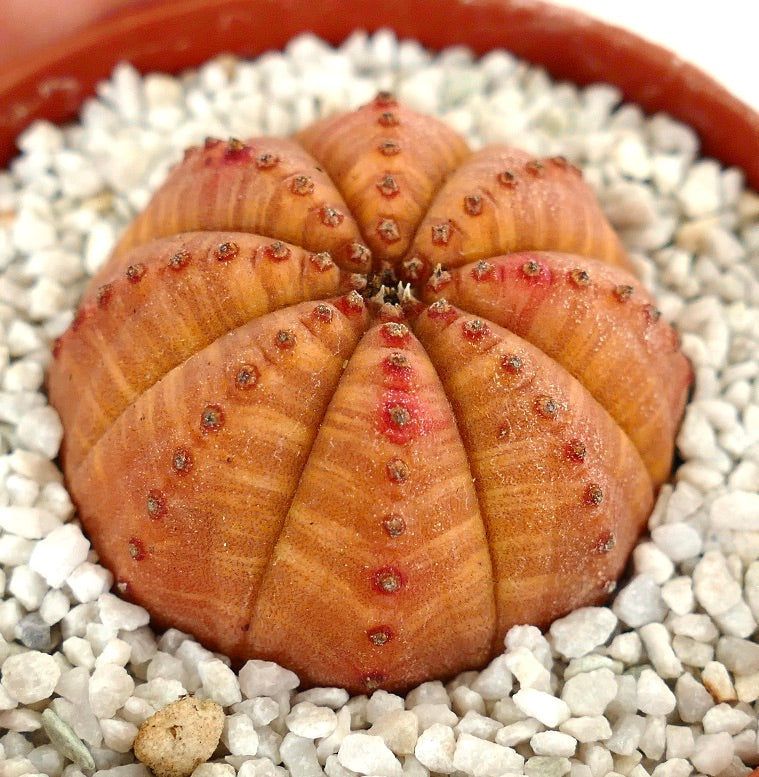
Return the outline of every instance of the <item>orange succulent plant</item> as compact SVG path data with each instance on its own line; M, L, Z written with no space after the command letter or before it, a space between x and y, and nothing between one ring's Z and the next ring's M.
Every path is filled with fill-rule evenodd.
M545 625L578 606L602 602L609 595L651 510L656 488L667 478L692 372L675 335L631 273L626 253L578 170L561 158L535 159L511 148L492 147L473 153L451 129L382 95L358 111L321 120L292 139L212 140L187 152L90 285L71 327L58 342L49 377L50 398L65 424L62 464L82 521L122 594L149 609L157 626L177 626L238 661L259 656L295 669L306 684L337 685L362 693L377 687L396 689L482 665L501 650L505 633L514 623Z

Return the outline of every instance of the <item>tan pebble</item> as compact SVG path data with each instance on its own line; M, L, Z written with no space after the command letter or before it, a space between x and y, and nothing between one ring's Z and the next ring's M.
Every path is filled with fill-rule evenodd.
M147 719L140 727L134 742L134 751L136 758L152 770L156 777L188 777L199 764L208 760L213 754L220 740L224 719L223 709L216 702L200 701L188 696L171 703Z

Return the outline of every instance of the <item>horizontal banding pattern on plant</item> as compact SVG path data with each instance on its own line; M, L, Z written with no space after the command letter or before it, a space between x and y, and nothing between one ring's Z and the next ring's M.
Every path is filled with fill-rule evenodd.
M577 603L598 601L598 580L616 577L650 503L650 482L629 441L561 359L537 356L529 343L546 330L560 343L571 326L556 314L557 305L584 311L593 305L632 324L630 335L614 342L652 364L673 343L652 302L623 270L605 268L594 256L624 265L619 245L575 169L560 158L537 160L503 148L471 155L452 133L384 96L355 114L323 123L292 141L216 141L188 154L126 237L56 354L57 369L75 371L74 356L105 329L122 337L121 354L136 344L151 372L140 385L127 371L118 380L132 392L111 403L113 419L81 437L79 466L109 468L128 418L144 405L148 429L170 385L173 397L196 397L188 422L155 462L148 444L135 453L135 467L147 481L139 493L140 513L126 519L123 540L114 555L133 561L126 576L132 597L149 597L135 569L168 568L170 553L183 554L177 534L187 519L202 538L209 520L225 532L225 542L201 547L232 580L244 580L243 537L234 524L264 495L278 505L272 527L261 526L253 591L238 593L248 614L234 618L234 636L214 626L211 639L230 654L260 651L309 672L287 623L303 623L306 604L335 596L337 589L354 598L362 615L352 624L336 613L324 636L312 635L316 652L339 643L352 644L359 665L348 674L333 656L325 681L365 688L374 681L396 686L422 679L404 675L395 651L419 642L424 628L434 628L422 663L442 674L486 659L512 616L542 622ZM587 557L591 573L576 573L562 588L559 609L548 614L509 592L509 580L547 578L539 547L556 546L570 558ZM178 231L203 228L207 237L157 237L161 258L133 245L152 237L153 208L166 212L183 206L172 227ZM479 604L446 630L440 627L452 603L440 591L475 589ZM259 351L217 363L211 356L252 326ZM294 407L319 391L308 433L298 414L259 408ZM354 563L335 560L331 543L348 537L356 543ZM330 359L330 379L304 369L315 359L317 344ZM528 524L515 520L513 538L500 529L516 509L535 516ZM423 625L410 604L428 596L434 609ZM426 566L422 557L432 549L459 564ZM171 573L183 576L198 597L187 557ZM136 311L131 331L117 332L125 310ZM578 318L585 345L602 341ZM202 316L171 318L184 307L202 309ZM191 494L208 493L211 503L193 508ZM221 210L217 190L228 191L234 204ZM550 250L575 251L569 267ZM487 380L476 380L470 366L481 361ZM179 626L196 628L189 611L180 614ZM336 507L349 494L358 502L351 510ZM159 355L156 328L171 346ZM626 516L625 497L643 508ZM297 305L308 305L295 321L288 317ZM554 505L553 518L534 493ZM264 224L257 211L271 213L273 224ZM202 380L189 376L189 359ZM278 617L268 601L284 605ZM546 204L528 213L530 201Z

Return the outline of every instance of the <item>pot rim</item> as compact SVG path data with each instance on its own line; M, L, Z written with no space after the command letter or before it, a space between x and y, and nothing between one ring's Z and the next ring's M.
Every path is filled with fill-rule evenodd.
M118 61L130 61L140 72L159 71L177 73L227 51L248 58L282 46L302 32L312 32L336 46L356 30L391 29L399 39L413 38L434 51L453 45L466 45L479 55L503 47L519 57L546 68L552 77L584 85L599 81L618 86L627 100L640 104L647 113L664 112L690 125L700 136L702 154L742 168L750 185L759 190L759 114L729 92L712 77L665 48L638 35L575 10L539 0L387 0L321 0L319 4L285 0L166 0L117 11L23 58L10 62L0 77L0 167L16 154L16 136L37 118L60 123L74 118L85 99L94 94L97 82L108 77Z

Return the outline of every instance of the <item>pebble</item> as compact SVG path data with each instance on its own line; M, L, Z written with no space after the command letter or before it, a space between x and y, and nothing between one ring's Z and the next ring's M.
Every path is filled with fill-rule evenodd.
M493 718L470 710L463 717L456 726L457 733L468 733L483 739L493 741L495 734L504 726Z
M574 755L577 747L577 740L567 733L556 731L537 732L530 740L530 745L536 755L561 756L568 757Z
M608 640L617 625L617 616L610 610L604 607L586 607L576 610L567 616L553 622L549 630L553 646L561 655L567 658L574 658L585 655Z
M564 700L559 699L548 693L530 688L518 690L513 697L514 704L526 715L534 718L549 727L557 727L571 716L571 710Z
M312 703L307 701L295 705L285 719L288 729L294 733L305 738L315 739L327 736L335 729L337 722L335 713L331 708L319 707Z
M700 533L690 524L683 522L674 522L654 527L651 531L652 539L661 550L674 562L681 562L699 555L702 549L703 543Z
M519 773L524 765L524 757L511 748L488 742L466 734L462 734L456 743L453 759L453 767L475 777L499 777L510 772Z
M461 685L450 691L451 704L454 712L461 717L469 712L477 712L483 715L486 711L486 707L485 702L481 695L475 691L464 685ZM545 667L540 667L545 671Z
M661 595L662 599L672 612L678 615L684 615L693 611L695 607L695 598L692 585L692 578L683 576L679 576L669 580L661 587Z
M714 701L704 686L690 674L684 673L677 680L675 686L675 693L677 700L677 707L680 718L687 723L700 723L708 710L714 706Z
M703 669L701 675L701 679L704 685L711 695L717 702L730 701L735 701L737 697L736 692L728 671L724 665L715 661L711 661L706 664Z
M99 718L111 718L124 705L135 689L135 683L124 667L116 664L97 664L89 681L89 702L93 713Z
M693 165L687 175L683 184L678 193L678 198L687 218L697 218L707 216L718 211L721 204L721 199L719 181L720 170L718 164L712 160L702 160Z
M251 756L256 754L259 746L259 737L252 719L244 713L237 713L226 717L222 734L222 740L232 755L246 755Z
M710 615L721 615L740 602L742 595L741 585L731 574L724 556L720 551L710 550L705 553L696 565L693 572L693 589L697 600Z
M639 574L634 577L627 586L620 591L612 606L613 613L629 627L636 628L652 622L661 622L666 615L666 606L662 598L660 588L649 575Z
M688 758L693 753L695 742L693 731L689 726L675 725L667 725L665 730L666 732L666 753L668 759L675 758Z
M275 700L268 697L259 697L252 699L247 699L232 706L233 712L243 712L253 721L256 726L263 726L267 725L279 717L280 711L279 705Z
M521 688L533 688L546 692L550 691L551 681L550 672L533 654L529 649L524 646L520 646L506 654L506 665L512 675L519 683Z
M336 712L336 725L331 734L323 738L317 742L317 756L320 762L324 761L325 756L336 754L343 740L351 731L352 717L350 707L346 705ZM388 741L384 742L395 752ZM378 735L378 733L369 731L374 735Z
M639 628L639 634L649 658L660 676L666 678L678 678L683 670L682 664L676 655L672 647L670 634L667 628L661 623L649 623Z
M507 665L507 655L500 655L493 659L488 666L484 668L474 680L471 687L485 700L494 700L504 698L511 692L513 685L513 676Z
M33 569L25 564L13 569L7 584L7 590L13 596L28 610L37 610L41 604L48 589L44 579Z
M192 773L192 777L235 777L236 771L232 764L205 762L197 766Z
M230 667L219 659L213 659L200 662L198 666L198 672L206 697L223 707L227 707L243 700L237 676Z
M60 621L66 615L70 608L70 602L67 595L63 591L56 589L51 589L44 596L39 609L39 614L42 619L48 626L52 626Z
M562 777L572 771L572 765L570 760L564 757L540 756L534 756L527 760L524 767L524 774L528 777ZM609 770L607 774L613 774Z
M47 698L51 695L61 675L61 670L55 659L51 655L34 650L30 650L9 656L2 662L2 686L12 698L23 704L31 704Z
M423 704L434 705L442 705L450 707L451 702L447 690L441 681L429 681L421 684L407 693L406 700L406 707L412 709Z
M63 428L58 414L51 406L32 407L21 416L18 422L17 432L19 445L33 452L37 452L49 458L53 458L57 455L63 435Z
M419 724L418 719L412 711L395 710L386 713L375 720L368 731L369 734L381 737L389 749L397 756L408 755L414 753L419 733ZM498 723L493 722L496 730L500 727ZM460 723L456 731L461 732Z
M724 703L721 703L708 710L704 717L703 722L704 732L708 734L717 733L724 731L731 735L735 735L739 733L752 723L755 718L744 710Z
M331 687L326 688L315 688L297 693L293 703L310 702L319 707L328 707L334 710L340 708L346 704L350 697L347 691L343 688Z
M196 700L188 696L166 706L146 720L140 727L134 742L134 753L139 760L151 769L155 777L188 777L197 766L210 758L219 742L224 722L223 708L213 702Z
M646 726L646 722L643 717L633 714L626 714L617 719L614 723L612 729L612 734L606 742L606 746L614 753L621 755L631 755L637 748L643 736Z
M149 623L149 615L144 608L127 602L110 593L105 593L98 597L97 603L99 616L102 623L115 629L132 631Z
M674 634L690 637L701 642L713 642L719 636L719 632L713 621L708 615L700 613L688 613L680 616L673 617L668 620L668 625Z
M238 768L238 777L277 777L276 765L268 758L251 758L243 761ZM349 777L349 775L336 775L334 777ZM329 777L333 777L330 773L325 770Z
M127 753L132 749L135 738L138 732L138 727L134 724L127 721L116 719L106 719L100 721L100 725L103 736L103 742L105 746L119 753Z
M0 508L0 529L21 538L30 539L38 539L47 535L60 526L60 519L50 511L37 507L5 506Z
M241 690L245 698L253 698L259 696L276 696L281 693L289 691L299 686L299 679L294 673L271 662L258 660L250 660L239 670L238 677Z
M362 775L375 775L379 777L401 777L403 770L400 762L380 737L360 732L348 734L343 740L337 754L338 761L344 767ZM453 737L451 730L443 727Z
M88 561L84 561L72 570L70 574L65 578L67 585L77 602L88 602L95 601L103 594L109 590L113 582L113 576L108 570L101 566Z
M35 651L49 652L53 646L53 641L50 627L42 618L38 613L34 612L27 615L22 618L17 625L16 630L17 639L25 646Z
M498 744L511 747L530 740L534 734L543 729L542 723L532 718L528 718L511 723L502 727L495 732L494 741Z
M698 642L689 637L675 636L672 641L672 647L676 657L682 664L692 667L704 667L713 659L714 653L714 649L712 645Z
M660 675L650 669L644 669L638 677L637 688L637 704L640 711L648 715L668 715L676 708L676 699L674 694L669 688Z
M759 671L759 645L752 641L729 636L719 638L717 645L717 660L721 663L730 671L736 674L749 674Z
M599 715L592 716L584 716L571 718L559 726L561 731L568 734L580 743L600 741L604 741L610 737L612 732L610 724L606 717Z
M63 756L84 769L95 769L95 763L89 750L76 735L69 725L60 719L51 708L43 710L41 719L43 727L51 742Z
M672 560L653 542L641 542L634 548L632 557L635 570L638 574L645 574L652 578L660 586L673 576L675 566Z
M29 566L43 577L51 588L58 588L80 564L86 561L90 548L90 543L84 536L80 528L74 524L66 524L55 529L36 544L29 561Z
M451 727L455 726L458 722L458 717L455 712L449 708L447 704L439 703L425 703L414 704L412 710L418 721L420 729L424 730L435 724L442 724Z
M568 706L572 715L579 717L588 716L602 715L608 705L617 696L618 686L614 673L605 667L591 671L578 674L567 680L562 691L561 698Z
M735 677L735 688L738 699L743 702L752 703L759 699L759 672L743 675L739 675Z
M711 507L709 516L712 526L717 529L737 529L754 531L759 530L759 494L740 490L737 490L721 496L714 500Z
M726 731L715 734L704 734L696 739L693 753L689 758L696 769L704 774L712 776L720 774L730 765L734 752L732 738Z
M388 692L382 689L373 692L370 698L367 700L365 713L366 719L369 723L373 723L386 714L390 712L405 710L405 701L403 697Z

